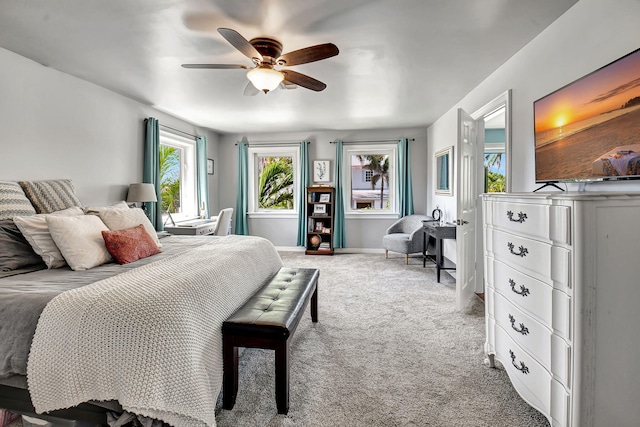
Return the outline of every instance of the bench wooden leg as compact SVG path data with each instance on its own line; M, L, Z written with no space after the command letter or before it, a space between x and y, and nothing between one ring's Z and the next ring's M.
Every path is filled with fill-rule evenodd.
M316 284L316 287L310 301L310 308L311 312L312 322L318 322L318 289Z
M276 400L277 410L279 414L287 414L289 409L289 340L288 340L277 343L275 351L275 374Z
M223 408L228 410L232 409L235 403L238 389L238 347L235 346L235 341L233 336L223 336Z

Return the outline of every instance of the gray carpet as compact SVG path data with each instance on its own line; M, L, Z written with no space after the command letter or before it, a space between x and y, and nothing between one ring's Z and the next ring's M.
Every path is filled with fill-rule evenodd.
M434 268L423 269L421 258L409 258L410 265L405 266L403 256L397 255L389 259L377 254L343 254L332 256L306 256L301 253L283 252L281 256L287 266L320 268L319 301L319 323L313 325L307 312L293 338L291 353L290 406L288 415L278 415L275 407L273 351L246 349L240 359L239 391L236 406L230 411L219 409L216 418L219 427L244 426L481 426L493 427L548 426L546 419L518 397L503 369L491 369L486 365L484 351L484 306L479 298L466 313L455 312L455 280L445 272L440 283L436 283Z

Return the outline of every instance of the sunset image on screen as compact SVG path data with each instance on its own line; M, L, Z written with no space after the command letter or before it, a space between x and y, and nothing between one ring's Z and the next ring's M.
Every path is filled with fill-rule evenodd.
M601 176L633 174L635 169L622 161L618 161L620 153L631 150L619 147L640 144L640 51L637 51L594 72L539 100L534 103L536 162L536 177L537 181L572 179L583 179ZM612 156L612 162L607 158L602 160L603 156ZM620 148L613 154L608 152ZM629 161L632 156L628 152Z

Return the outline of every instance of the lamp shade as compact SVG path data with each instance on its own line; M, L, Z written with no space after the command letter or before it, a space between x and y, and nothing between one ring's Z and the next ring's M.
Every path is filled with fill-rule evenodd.
M277 88L280 83L284 80L284 75L280 72L268 67L259 66L247 72L247 77L256 88L266 93Z
M154 184L146 183L131 183L129 189L127 198L127 202L157 202L157 198Z

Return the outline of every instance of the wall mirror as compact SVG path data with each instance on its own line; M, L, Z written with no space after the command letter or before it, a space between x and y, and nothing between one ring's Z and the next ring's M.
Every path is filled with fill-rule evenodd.
M435 153L435 171L436 175L435 180L436 185L435 188L435 193L441 195L453 195L452 183L453 163L453 146L448 147Z

